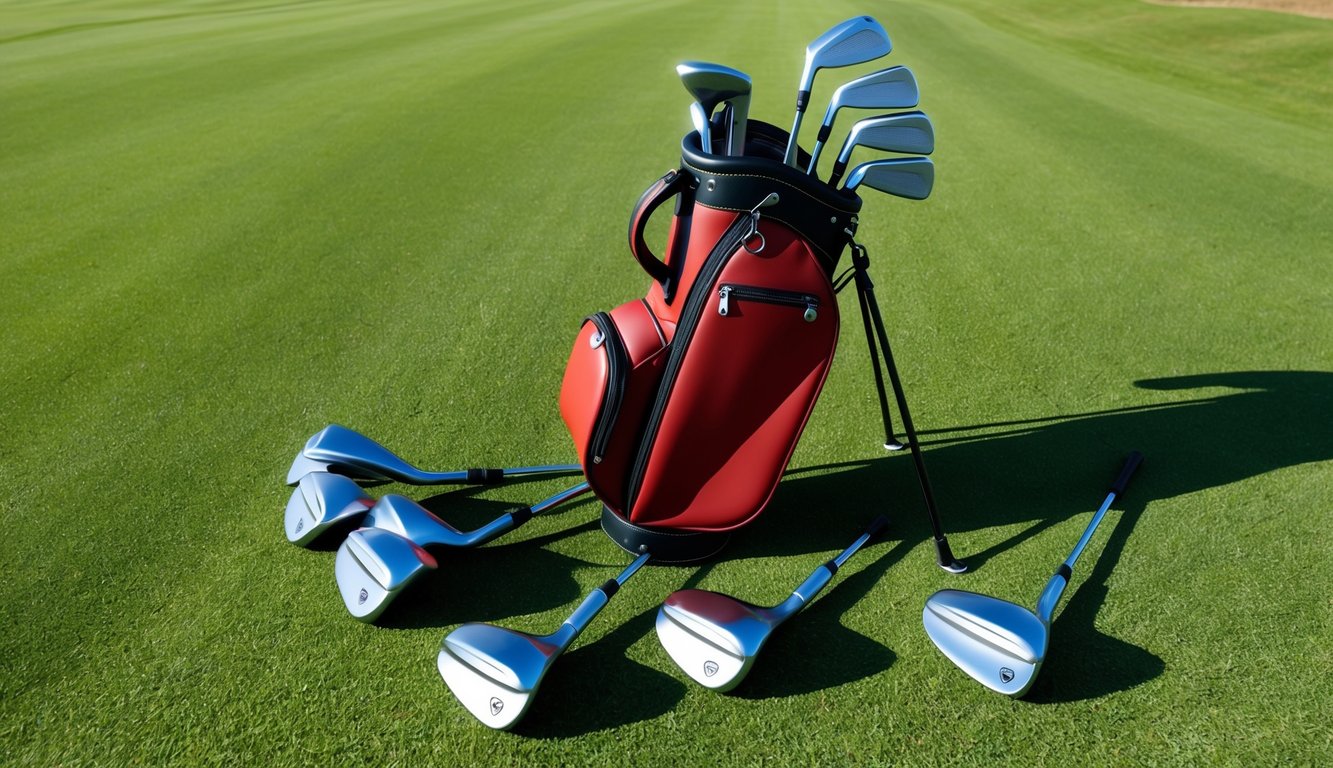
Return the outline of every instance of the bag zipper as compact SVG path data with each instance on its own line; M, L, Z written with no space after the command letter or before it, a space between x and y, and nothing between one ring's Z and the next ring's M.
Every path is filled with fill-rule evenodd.
M819 299L813 295L790 291L735 284L723 284L719 290L718 313L723 316L729 316L732 304L740 300L751 301L784 306L804 307L804 320L808 323L814 322L818 316Z
M594 426L590 447L593 464L600 464L604 457L623 402L629 366L628 354L622 338L609 313L599 312L589 317L598 332L592 341L594 347L605 346L608 366L607 387Z
M730 225L710 252L695 279L695 288L687 295L672 342L661 383L641 439L627 489L625 516L629 515L635 503L664 411L692 336L712 295L712 291L707 288L715 283L725 265L736 252L757 234L758 212L763 203L750 212L741 215Z

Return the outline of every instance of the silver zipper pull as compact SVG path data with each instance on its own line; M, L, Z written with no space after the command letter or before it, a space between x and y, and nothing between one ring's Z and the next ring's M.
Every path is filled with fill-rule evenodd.
M729 305L730 295L732 290L732 286L723 286L720 290L720 299L718 311L721 316L727 316L729 312Z
M805 309L804 318L805 322L810 323L814 322L817 318L817 302L812 299L807 298L806 311Z

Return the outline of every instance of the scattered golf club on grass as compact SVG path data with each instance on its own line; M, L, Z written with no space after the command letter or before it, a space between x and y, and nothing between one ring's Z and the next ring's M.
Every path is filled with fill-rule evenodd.
M934 151L934 133L932 124L924 113L915 111L904 113L880 116L858 121L849 132L830 174L828 185L835 187L845 171L853 151L857 146L884 151L907 154L928 155Z
M548 635L538 636L489 624L471 623L460 626L444 638L437 659L437 667L445 683L467 710L485 725L497 729L509 729L527 712L545 675L556 659L586 627L624 583L650 559L649 554L643 553L617 577L594 589L556 631Z
M811 42L806 48L804 68L798 87L795 117L784 156L784 162L793 167L797 167L799 129L810 98L810 93L816 73L820 68L835 68L868 62L888 54L892 48L888 35L880 23L870 16L858 16L839 23Z
M844 188L852 192L863 185L895 196L919 200L928 197L933 187L934 169L932 161L925 157L906 157L872 161L857 166L848 176Z
M848 548L835 558L817 568L785 601L773 607L758 607L723 594L702 590L680 590L669 595L659 610L656 621L656 630L659 641L672 659L689 677L704 686L719 691L730 691L746 676L759 652L775 629L809 603L831 580L842 565L866 543L887 525L887 518L879 515Z
M325 532L344 523L350 523L370 510L376 502L354 480L344 475L315 471L302 476L290 497L285 510L284 527L288 540L299 546L309 546Z
M365 622L374 622L401 592L423 573L438 568L437 560L425 547L466 548L479 546L523 524L536 515L589 491L588 482L583 482L533 505L513 510L474 530L462 533L408 498L391 494L378 501L366 516L367 526L351 532L338 549L335 560L335 578L346 608L353 617Z
M718 64L694 61L685 61L675 67L684 86L691 94L702 111L704 127L700 133L702 150L706 153L712 153L712 140L709 126L715 108L725 102L733 106L727 124L725 154L734 156L742 153L751 95L751 80L749 76L737 70ZM699 120L692 107L692 115L698 131Z
M991 690L1014 697L1022 696L1033 684L1047 653L1051 619L1072 574L1072 568L1115 498L1123 492L1130 478L1142 460L1142 455L1135 451L1130 454L1108 494L1071 553L1047 583L1038 600L1035 613L1013 603L984 595L952 589L937 592L927 600L923 613L923 622L928 635L941 652L966 673Z
M918 84L914 75L907 67L898 65L852 80L838 87L832 95L812 151L807 173L813 175L823 147L829 138L837 112L843 108L876 109L909 109L918 105L920 96Z
M509 477L544 474L582 472L578 464L549 465L503 469L470 469L459 471L435 472L419 469L372 439L348 428L333 424L314 434L296 456L287 474L286 485L297 485L302 477L312 472L331 472L366 481L394 481L415 485L470 484L496 484Z

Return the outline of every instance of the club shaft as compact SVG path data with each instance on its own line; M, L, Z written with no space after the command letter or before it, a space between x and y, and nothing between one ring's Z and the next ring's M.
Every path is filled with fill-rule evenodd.
M794 613L817 596L835 576L839 568L887 525L887 518L882 515L876 518L856 540L832 560L816 568L806 580L794 590L790 597L774 609L774 613L785 617Z
M532 505L531 510L533 514L539 514L552 507L588 492L590 489L589 483L585 481L563 491L559 492L536 504Z
M795 116L788 143L784 156L784 163L792 167L798 167L797 163L798 147L797 139L804 114L804 103L808 98L808 92L802 92L798 97L798 106Z
M557 631L547 639L562 650L568 647L604 607L619 588L650 559L650 554L644 553L637 558L617 577L592 590L583 601L565 621Z
M1142 461L1142 456L1137 450L1128 456L1119 476L1101 505L1091 520L1070 554L1048 581L1037 602L1036 615L1044 622L1049 623L1071 577L1073 567L1088 544L1099 525L1119 493L1123 493L1129 479Z
M440 539L415 542L422 546L438 545L439 544L464 547L480 546L525 523L533 516L589 491L589 484L585 481L528 507L523 507L500 516L484 526L463 534L447 529L442 530Z

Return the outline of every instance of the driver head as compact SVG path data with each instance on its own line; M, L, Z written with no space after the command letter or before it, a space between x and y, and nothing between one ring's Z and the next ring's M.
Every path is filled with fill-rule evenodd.
M991 690L1014 697L1022 696L1032 685L1046 654L1049 635L1049 628L1032 612L1013 603L984 595L958 590L941 590L928 599L923 612L923 622L928 635L940 651L966 673Z
M285 530L288 540L300 546L307 546L328 529L367 512L375 502L351 478L326 472L312 472L301 477L287 504L284 523Z
M437 659L437 668L444 681L455 696L473 716L489 727L502 730L509 728L526 713L546 672L561 649L545 639L509 629L486 624L464 624L444 637Z
M434 557L410 540L392 531L374 528L362 528L352 532L338 549L335 560L335 578L346 607L353 617L365 622L373 622L401 591L425 571L438 568Z
M671 658L684 672L701 685L719 691L727 691L733 688L744 678L775 625L768 615L769 611L718 593L702 590L680 590L670 595L659 609L656 621L658 639Z

